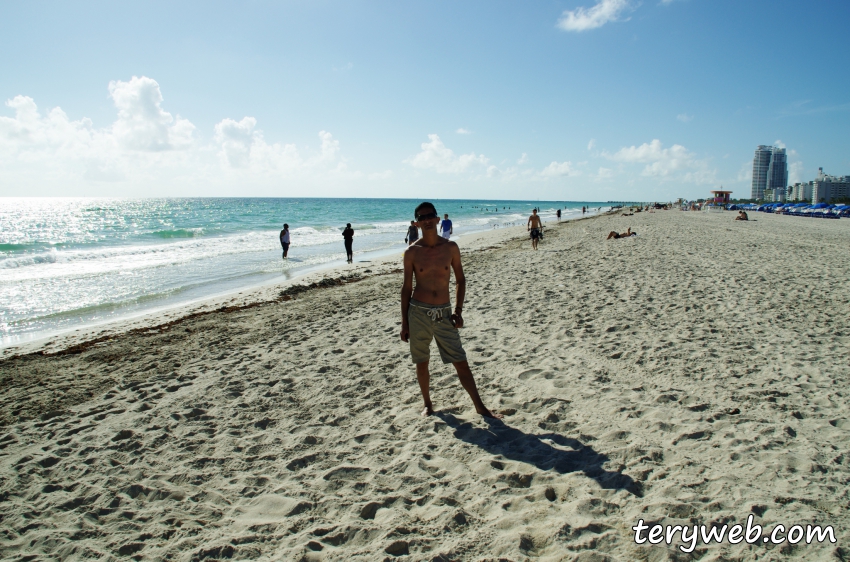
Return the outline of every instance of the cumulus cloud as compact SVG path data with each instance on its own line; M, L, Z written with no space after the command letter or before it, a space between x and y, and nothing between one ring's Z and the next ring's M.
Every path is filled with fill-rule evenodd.
M565 176L574 176L581 174L575 169L570 161L558 162L553 160L549 165L539 172L539 176L547 178Z
M529 160L527 153L522 153L521 157L517 160L517 164L520 165L527 163Z
M709 170L707 162L699 159L682 145L675 144L669 148L664 148L660 140L656 139L638 146L625 147L613 154L603 154L609 159L620 162L645 164L642 175L650 177L662 178L673 177L680 180L695 183L712 183L714 179L714 172Z
M126 148L138 150L157 151L184 147L191 144L194 125L186 119L175 118L161 107L163 99L159 85L155 80L144 76L140 78L134 76L129 82L111 81L108 86L110 95L118 109L118 119L113 125L113 135Z
M428 134L429 142L421 144L421 152L404 161L416 168L423 169L431 169L439 173L461 173L478 166L484 166L489 163L489 159L483 155L477 155L473 153L457 155L441 141L437 134Z
M166 187L172 179L182 186L188 180L203 185L264 178L270 182L282 179L356 178L364 175L348 171L345 160L340 155L340 142L328 131L319 131L319 149L300 155L295 144L270 143L265 140L255 117L247 116L239 120L225 118L215 125L211 137L204 141L197 139L195 126L187 120L173 115L165 109L159 83L145 76L109 82L108 89L117 111L116 120L104 128L96 128L90 119L71 120L60 107L41 112L32 98L20 95L8 100L5 105L14 111L14 116L0 116L0 189L9 194L20 194L24 185L38 186L42 192L67 193L61 186L81 187L96 182L127 182L137 185Z
M595 139L591 139L588 143L587 148L588 151L590 151L594 148L595 144Z
M295 144L267 143L261 131L256 130L257 120L253 117L245 117L238 122L232 119L224 119L216 125L214 140L219 146L218 156L224 169L247 169L256 174L301 174L319 169L341 171L345 170L345 163L339 160L339 141L333 138L331 132L319 131L320 149L318 154L305 158L301 156Z
M472 133L471 131L464 128L458 128L456 131L457 134L467 135Z
M677 115L676 119L681 122L686 123L687 123L693 120L693 115L688 115L687 113L683 113Z
M796 161L789 164L788 173L788 179L789 185L796 183L802 182L802 173L804 169L802 161Z
M599 167L596 177L596 179L601 180L609 179L613 177L614 173L612 169L603 167Z
M562 30L579 32L598 28L612 21L618 21L621 15L633 8L630 0L598 0L597 4L591 8L579 7L573 10L564 11L556 26Z
M251 149L255 140L261 140L261 136L254 131L257 122L255 118L246 116L240 122L227 118L215 125L215 140L220 143L221 149L219 155L230 167L237 168L245 167L249 164Z

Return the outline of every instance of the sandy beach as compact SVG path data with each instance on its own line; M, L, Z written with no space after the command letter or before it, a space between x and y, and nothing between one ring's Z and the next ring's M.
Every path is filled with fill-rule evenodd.
M502 423L477 417L451 366L443 366L432 346L432 396L438 415L420 418L421 398L406 344L399 341L401 257L311 276L284 287L269 287L199 306L2 351L0 370L0 558L7 560L511 560L850 560L850 410L847 403L850 338L850 221L807 219L751 213L752 222L734 222L734 213L659 211L626 217L619 214L549 224L539 251L533 252L524 227L499 229L460 241L468 283L463 340L484 402L506 415ZM759 525L833 525L837 543L699 545L691 555L672 545L635 544L633 527L640 520L661 525L744 524L750 514ZM639 236L606 241L607 232L631 227Z

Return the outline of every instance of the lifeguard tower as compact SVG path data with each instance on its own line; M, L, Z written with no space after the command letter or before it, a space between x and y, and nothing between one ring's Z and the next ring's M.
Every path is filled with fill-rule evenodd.
M720 190L711 190L712 197L706 200L703 209L707 211L724 211L726 207L730 202L731 191L722 190L722 185Z

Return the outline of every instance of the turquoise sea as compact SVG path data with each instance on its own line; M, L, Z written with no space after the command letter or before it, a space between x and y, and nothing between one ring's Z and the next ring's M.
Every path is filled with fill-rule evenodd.
M183 199L19 198L0 198L0 345L6 346L70 329L172 306L265 283L285 280L316 268L346 264L341 232L349 221L355 230L355 265L377 255L404 249L404 235L418 200L380 199L207 198ZM567 219L581 215L581 206L608 209L609 203L475 200L433 200L440 213L450 213L456 236L518 222L524 224L533 207L539 207L544 220L551 220L559 207ZM289 260L282 260L278 234L284 222L288 223L293 237Z

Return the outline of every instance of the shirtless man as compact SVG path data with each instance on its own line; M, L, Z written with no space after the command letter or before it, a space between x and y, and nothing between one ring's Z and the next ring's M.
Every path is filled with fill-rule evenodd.
M541 235L542 222L540 218L537 214L537 210L536 208L532 210L532 214L529 218L527 225L527 230L529 230L532 241L533 250L537 250L538 242Z
M461 384L471 397L477 413L489 418L502 418L486 408L481 399L459 338L458 329L463 326L462 310L465 293L465 279L462 268L459 249L456 243L439 236L437 230L440 219L433 204L425 202L416 207L414 215L423 235L404 252L404 280L401 292L402 324L400 334L401 340L410 343L411 354L425 406L422 415L426 416L434 414L429 387L430 380L429 365L431 339L436 339L439 352L443 363L453 363ZM452 314L449 287L451 271L454 271L456 283L456 305ZM415 290L413 284L414 276L416 281Z

